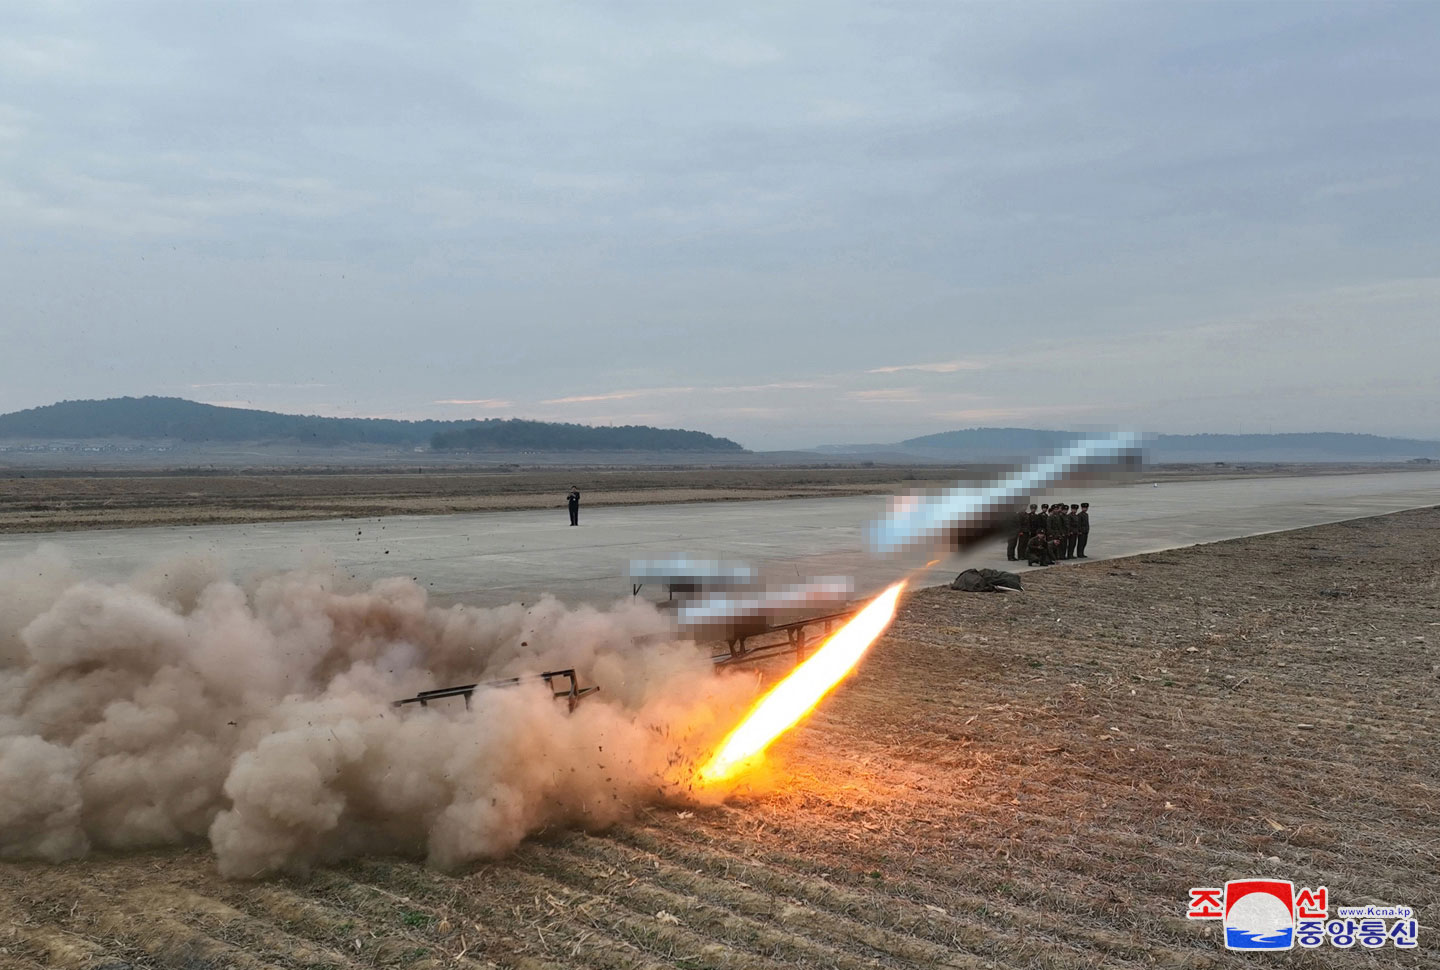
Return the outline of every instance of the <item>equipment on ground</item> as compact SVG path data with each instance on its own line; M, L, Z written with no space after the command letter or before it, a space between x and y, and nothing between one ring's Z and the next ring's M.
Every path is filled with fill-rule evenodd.
M471 709L471 696L479 690L512 687L524 683L542 680L550 687L555 698L567 700L569 709L573 711L580 699L599 690L599 686L580 687L575 669L571 668L544 672L539 674L500 679L458 686L421 691L417 695L392 702L395 707L418 703L421 707L428 707L430 702L459 696L463 698L466 710ZM555 689L555 681L564 679L568 684L562 689Z

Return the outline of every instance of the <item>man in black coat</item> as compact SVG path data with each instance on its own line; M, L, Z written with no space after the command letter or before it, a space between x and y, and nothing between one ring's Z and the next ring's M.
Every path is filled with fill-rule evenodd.
M580 495L578 487L572 485L572 489L567 496L567 502L571 526L578 526L578 516L580 501Z
M1066 529L1065 516L1060 503L1051 503L1046 530L1047 537L1049 541L1052 562L1057 562L1064 557L1064 534Z
M1007 560L1014 561L1018 558L1023 558L1026 552L1028 538L1029 520L1028 516L1022 508L1014 514L1008 527Z

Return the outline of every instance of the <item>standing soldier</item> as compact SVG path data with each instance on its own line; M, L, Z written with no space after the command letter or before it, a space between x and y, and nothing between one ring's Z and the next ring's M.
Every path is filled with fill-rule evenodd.
M570 526L578 526L578 516L580 501L580 494L577 486L573 486L567 497L567 502L570 522Z
M1089 502L1081 502L1080 511L1078 517L1077 557L1083 559L1088 557L1085 553L1086 543L1088 539L1089 527Z
M1007 561L1016 561L1017 558L1025 555L1028 537L1028 517L1022 505L1014 514L1009 525L1009 536L1007 544Z
M1076 558L1079 529L1079 504L1071 504L1068 519L1069 529L1067 539L1066 559Z
M1059 503L1055 503L1050 506L1050 513L1046 531L1050 541L1052 561L1058 561L1063 555L1063 537L1066 527L1064 514Z

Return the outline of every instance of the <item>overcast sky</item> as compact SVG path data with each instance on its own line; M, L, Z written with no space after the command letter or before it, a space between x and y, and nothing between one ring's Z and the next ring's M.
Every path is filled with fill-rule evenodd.
M504 416L697 428L758 448L883 441L967 426L1132 427L1169 432L1352 430L1440 439L1440 3L1355 3L743 3L105 2L54 1L0 5L0 412L76 398L153 394L316 414L454 418Z

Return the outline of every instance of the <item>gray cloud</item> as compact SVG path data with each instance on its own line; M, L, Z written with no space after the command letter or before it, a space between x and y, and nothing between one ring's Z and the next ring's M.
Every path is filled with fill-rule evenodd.
M479 411L580 421L646 420L703 428L760 448L906 436L973 421L1144 423L1160 430L1232 430L1261 412L1277 430L1333 428L1436 435L1420 356L1392 349L1433 345L1440 195L1430 174L1440 139L1440 69L1431 49L1440 11L1426 4L1095 4L728 7L713 15L652 3L515 7L71 2L0 11L0 283L6 293L0 409L189 385L244 385L254 406L400 416L459 416L468 400ZM883 399L899 373L919 400Z

